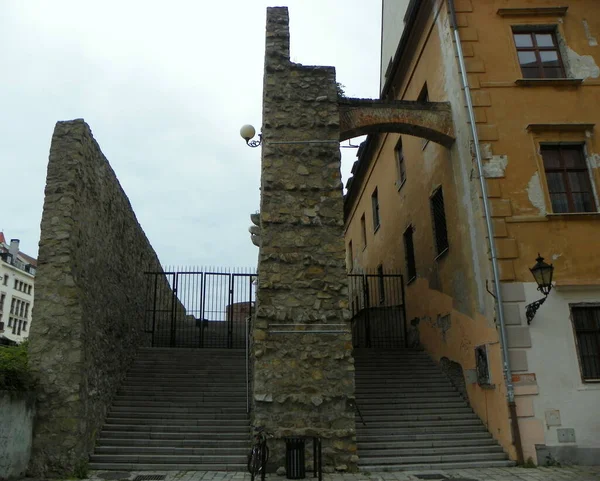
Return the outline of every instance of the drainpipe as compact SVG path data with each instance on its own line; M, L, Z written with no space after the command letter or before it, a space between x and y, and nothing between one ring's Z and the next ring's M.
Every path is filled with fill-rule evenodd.
M517 463L523 464L523 452L519 427L516 412L515 396L509 357L505 323L497 255L494 239L493 226L488 197L486 180L484 176L481 151L473 106L464 57L458 29L454 0L448 0L451 27L453 31L462 80L475 150L477 166L481 189L486 227L494 281L494 289L496 308L499 324L500 337L502 349L503 370L506 384L508 405L510 414L513 439L517 454Z

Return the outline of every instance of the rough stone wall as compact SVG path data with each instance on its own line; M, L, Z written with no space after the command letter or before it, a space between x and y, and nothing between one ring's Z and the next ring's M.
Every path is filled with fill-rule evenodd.
M86 462L111 400L138 346L148 345L150 338L144 331L145 271L160 269L159 261L137 220L126 195L86 123L79 119L57 123L52 139L42 220L35 294L35 317L30 336L30 365L39 382L37 416L35 425L30 473L36 476L57 476L72 472L78 464Z
M354 395L354 368L351 337L347 321L349 317L343 236L343 207L339 144L339 114L335 69L331 67L307 67L290 62L288 15L287 8L268 8L267 21L262 132L263 136L261 190L261 242L258 273L257 311L253 329L254 379L254 424L275 433L270 460L273 469L284 466L282 437L293 434L320 435L323 440L323 462L326 470L354 471L357 463L353 401Z

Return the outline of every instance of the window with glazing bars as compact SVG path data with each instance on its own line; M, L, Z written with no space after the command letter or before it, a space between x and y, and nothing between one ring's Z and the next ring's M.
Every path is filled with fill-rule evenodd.
M378 198L378 191L376 187L372 195L372 199L373 221L373 226L374 232L378 230L380 226L380 210Z
M407 273L408 282L412 281L417 276L415 257L413 237L413 228L411 224L405 231L403 235L405 251L405 257Z
M430 203L434 237L436 250L438 256L447 251L449 246L444 203L442 188L440 186L430 198Z
M519 29L512 32L522 73L524 78L566 78L565 71L559 49L556 33L555 29L543 29L521 30Z
M600 306L571 306L572 319L576 338L577 350L581 368L582 377L584 381L596 381L600 382Z
M579 144L573 145L541 145L540 150L543 161L553 213L596 212L596 207L589 172L583 150L583 145Z

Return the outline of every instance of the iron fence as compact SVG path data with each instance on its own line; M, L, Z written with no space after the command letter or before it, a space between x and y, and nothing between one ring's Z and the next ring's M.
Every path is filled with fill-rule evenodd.
M145 323L147 332L152 333L152 345L156 347L218 348L246 348L247 319L251 316L255 301L254 281L257 275L250 269L218 269L166 268L164 271L146 272L147 288Z
M380 265L376 272L355 274L348 274L350 303L352 316L351 320L352 326L353 344L355 348L371 347L387 348L406 347L406 332L404 290L403 276L398 273L385 273Z

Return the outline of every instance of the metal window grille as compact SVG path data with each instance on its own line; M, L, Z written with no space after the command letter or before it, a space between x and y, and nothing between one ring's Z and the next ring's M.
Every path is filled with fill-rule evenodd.
M372 195L373 220L373 226L375 232L379 227L380 225L380 214L379 209L378 192L376 187Z
M367 242L366 227L365 215L363 214L361 217L361 232L363 244L363 248L365 248L367 246Z
M398 188L402 185L406 179L406 168L404 156L403 151L402 138L400 137L397 143L395 148L395 152L397 164L397 173L398 177L397 182Z
M448 248L448 237L445 212L442 188L438 188L432 196L430 200L433 224L433 229L437 255L444 253Z
M573 306L571 309L578 353L581 369L582 377L584 381L600 381L600 306Z
M413 233L413 227L409 226L403 234L405 251L405 256L407 273L408 281L409 282L415 278L417 274L416 269L415 254L414 250Z

